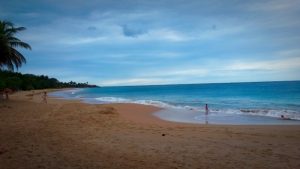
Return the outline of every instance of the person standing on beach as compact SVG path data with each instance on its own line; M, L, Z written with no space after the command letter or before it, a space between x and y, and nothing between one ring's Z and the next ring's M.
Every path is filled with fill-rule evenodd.
M32 90L31 94L31 98L30 98L32 101L35 94L34 90Z
M208 115L209 109L208 108L208 104L206 104L205 107L205 115Z
M9 94L8 90L6 90L4 91L5 95L5 99L8 100L9 100Z
M5 99L8 100L9 100L9 94L12 93L12 90L8 88L6 88L5 90L4 88Z
M205 124L208 124L208 113L209 111L207 103L205 106Z
M47 104L47 93L48 92L44 91L42 97L43 102Z

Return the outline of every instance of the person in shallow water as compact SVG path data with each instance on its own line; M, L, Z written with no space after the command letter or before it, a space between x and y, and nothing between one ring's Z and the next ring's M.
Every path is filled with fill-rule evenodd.
M281 115L281 119L284 120L292 120L290 118L286 117L283 115Z
M209 109L208 110L208 105L206 103L205 108L205 115L208 115Z
M208 124L208 113L209 111L207 103L205 106L205 124Z

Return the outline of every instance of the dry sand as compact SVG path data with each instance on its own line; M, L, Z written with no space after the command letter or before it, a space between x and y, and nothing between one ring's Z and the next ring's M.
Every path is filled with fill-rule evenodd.
M169 168L203 169L210 168L217 168L221 169L228 168L269 168L279 169L290 168L300 168L300 126L230 126L208 125L195 125L167 122L158 119L150 114L159 109L155 107L133 104L94 105L81 103L77 101L69 101L51 98L47 104L41 102L41 96L40 91L36 91L32 97L30 92L20 92L12 96L10 101L0 100L0 169L36 169L40 168L63 169L73 168L96 169L110 168L121 169L128 168L132 169Z

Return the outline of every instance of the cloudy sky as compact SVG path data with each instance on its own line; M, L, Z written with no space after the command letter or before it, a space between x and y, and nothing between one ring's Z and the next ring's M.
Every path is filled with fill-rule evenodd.
M27 0L0 0L0 19L12 21L17 26L24 26L28 29L16 36L32 45L33 51L20 50L26 56L28 63L18 70L23 73L45 74L63 81L87 82L99 85L135 85L158 84L201 83L259 81L300 80L300 0L294 0L171 0L162 0L156 1L142 0Z

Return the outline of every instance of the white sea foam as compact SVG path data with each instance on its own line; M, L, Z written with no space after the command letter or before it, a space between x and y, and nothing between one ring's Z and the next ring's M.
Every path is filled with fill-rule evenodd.
M177 108L177 107L167 103L161 101L149 100L137 100L132 102L134 103L148 105L152 105L157 107L166 108Z
M132 100L122 98L112 97L99 97L95 99L98 101L108 103L130 103L131 101Z
M283 115L287 118L288 118L296 120L300 120L300 112L295 111L291 110L270 109L269 109L222 109L218 110L212 110L210 111L211 113L220 114L220 113L225 114L230 114L247 115L258 116L262 116L278 118L282 115Z
M134 100L122 98L116 97L100 97L96 98L96 100L104 103L133 103L147 105L152 105L157 107L166 108L180 108L175 106L174 106L170 104L161 101L151 100Z
M241 115L245 115L262 116L279 118L282 114L283 115L288 118L296 120L300 120L300 112L290 110L260 109L210 109L210 111L209 116L228 115L232 115L236 114ZM175 109L179 110L181 109L187 111L193 111L203 113L205 112L204 107L183 106L177 106L160 101L154 100L135 100L116 97L99 97L95 99L103 103L133 103L146 105L150 105L163 108L170 109Z

